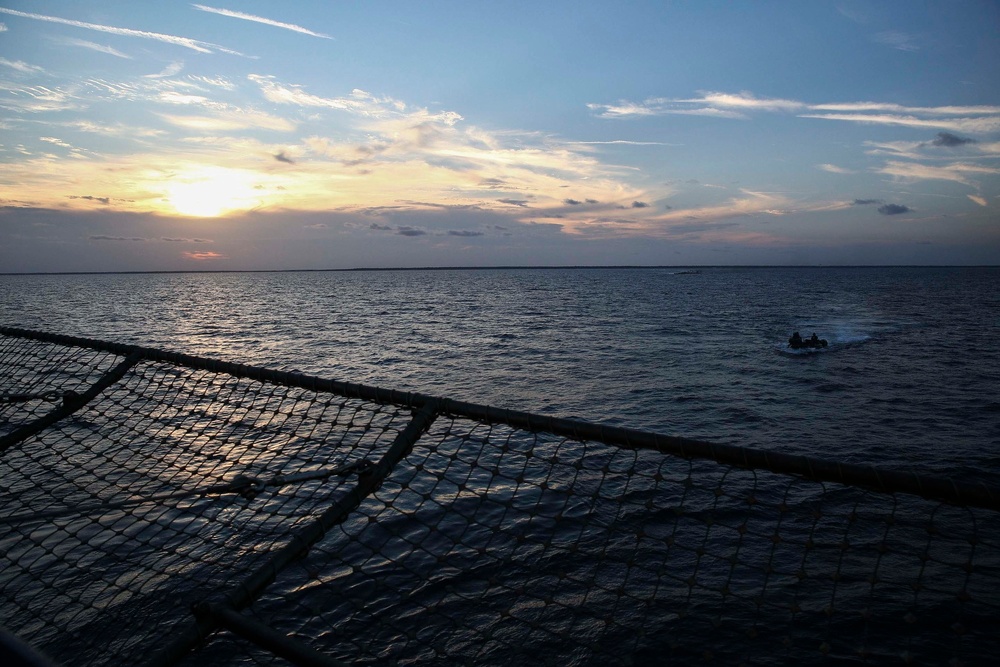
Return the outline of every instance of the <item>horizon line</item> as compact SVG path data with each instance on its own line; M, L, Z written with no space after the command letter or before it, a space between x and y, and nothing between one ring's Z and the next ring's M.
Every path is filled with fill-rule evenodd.
M282 269L179 269L145 270L61 271L28 271L0 272L0 276L61 275L116 275L163 274L269 273L346 272L412 271L450 271L505 270L600 270L623 269L711 269L826 268L833 269L856 268L1000 268L1000 264L771 264L721 265L699 264L657 265L525 265L378 267L327 268L315 269L302 268Z

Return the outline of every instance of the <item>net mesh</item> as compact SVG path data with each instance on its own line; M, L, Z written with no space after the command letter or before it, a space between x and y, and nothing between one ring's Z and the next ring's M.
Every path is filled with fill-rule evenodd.
M500 411L241 367L150 351L2 329L0 347L0 625L58 662L77 664L526 664L656 664L666 658L734 664L841 661L981 664L1000 654L1000 517L996 501L963 503L672 454L653 448L621 445L621 432L532 428ZM90 397L86 392L111 375L114 381ZM989 488L975 497L997 498Z

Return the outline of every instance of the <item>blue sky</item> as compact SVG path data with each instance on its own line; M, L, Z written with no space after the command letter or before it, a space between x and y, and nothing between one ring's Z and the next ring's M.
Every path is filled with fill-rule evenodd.
M994 2L339 2L0 2L0 271L215 270L429 266L693 264L1000 264L1000 5Z

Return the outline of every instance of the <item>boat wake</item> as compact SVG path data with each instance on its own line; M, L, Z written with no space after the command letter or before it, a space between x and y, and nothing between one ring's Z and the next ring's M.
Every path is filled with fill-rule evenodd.
M812 356L840 350L862 344L872 339L875 334L870 327L864 327L848 323L818 323L801 325L798 330L802 331L817 332L827 344L821 347L804 347L792 348L786 339L774 344L776 351L789 356Z

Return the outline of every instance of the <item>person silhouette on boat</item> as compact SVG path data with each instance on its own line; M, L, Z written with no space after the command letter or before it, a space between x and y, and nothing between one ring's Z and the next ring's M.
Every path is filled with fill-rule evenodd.
M796 348L802 345L802 339L799 332L795 331L789 340L789 344L792 348Z
M819 343L819 339L820 340L815 332L811 335L810 339L810 343L815 346L820 344Z

